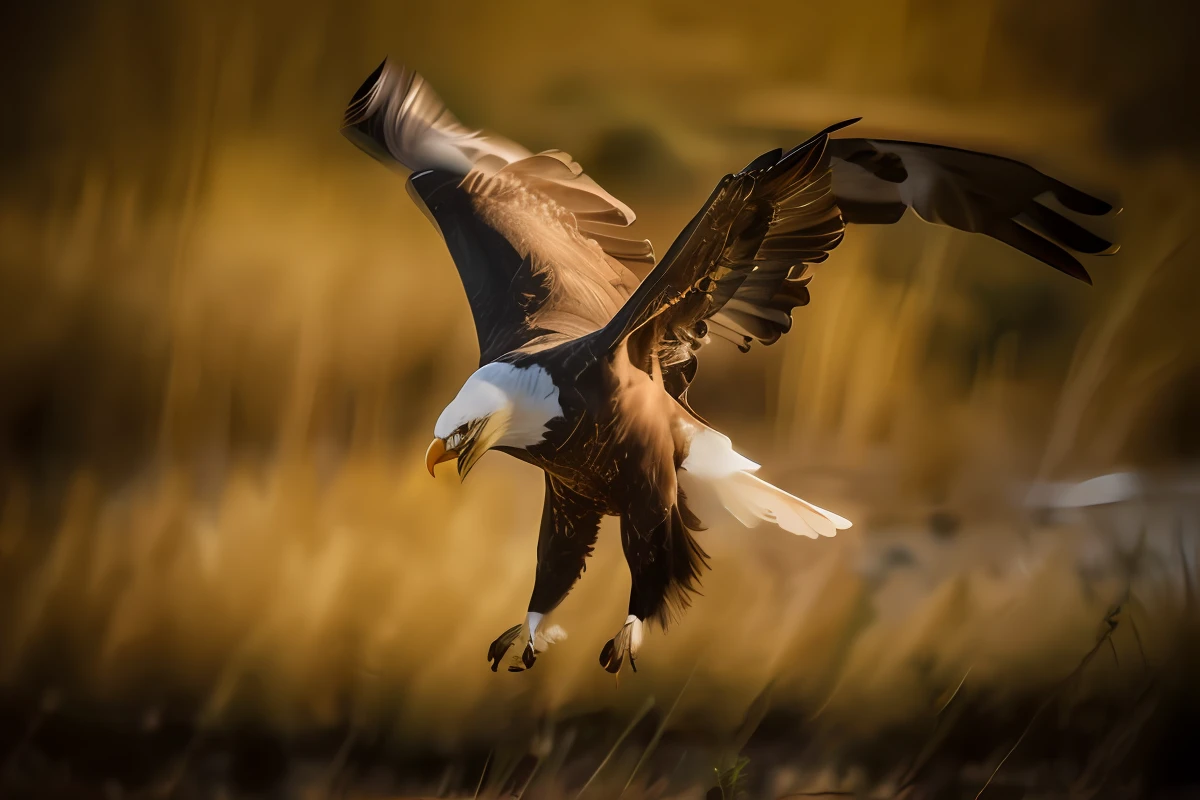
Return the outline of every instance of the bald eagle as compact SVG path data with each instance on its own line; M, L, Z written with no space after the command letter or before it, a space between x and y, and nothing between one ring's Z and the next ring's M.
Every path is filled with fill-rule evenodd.
M525 621L501 633L487 651L493 672L523 631L525 645L509 670L531 668L546 642L538 627L578 580L605 516L619 516L621 542L632 579L627 618L599 654L602 667L615 674L627 658L634 670L645 623L665 624L688 605L708 558L692 533L702 529L682 490L708 493L748 527L764 521L809 538L833 536L851 522L756 478L757 466L692 410L686 397L702 346L719 337L747 351L754 340L769 345L790 329L792 309L809 303L810 273L842 240L847 224L894 224L911 208L924 220L995 238L1068 275L1090 283L1087 272L1069 251L1105 255L1116 248L1040 200L1050 196L1064 209L1084 215L1106 215L1112 206L1014 160L938 145L830 136L858 120L835 124L786 152L775 148L723 179L657 263L650 242L623 235L635 213L591 179L569 155L557 149L534 154L510 140L463 127L421 76L387 60L364 81L346 109L343 131L356 145L390 166L411 171L406 187L446 242L467 294L480 349L480 364L437 420L426 457L427 469L454 458L462 479L487 450L499 450L544 470L545 492L534 583Z

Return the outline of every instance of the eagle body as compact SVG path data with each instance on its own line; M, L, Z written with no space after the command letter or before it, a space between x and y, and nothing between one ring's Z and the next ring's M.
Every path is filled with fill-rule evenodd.
M834 125L787 151L772 150L724 178L658 261L649 242L626 236L634 212L597 184L563 151L531 152L509 140L463 127L418 74L386 61L360 86L346 110L344 134L383 163L408 172L409 193L443 238L463 282L480 346L480 366L439 416L425 461L431 473L440 462L455 460L462 478L487 450L499 450L543 470L546 482L534 585L524 622L510 627L489 646L493 671L524 632L526 641L510 671L529 669L548 642L540 623L563 600L583 571L604 516L617 516L631 584L627 618L601 651L600 663L612 673L636 659L648 621L664 626L687 607L708 560L694 534L703 527L687 504L687 492L705 492L748 527L765 522L812 539L834 535L852 523L757 478L758 467L691 409L687 397L702 347L721 338L746 351L754 341L769 345L790 330L793 310L808 303L813 266L824 263L851 225L896 223L910 208L925 221L992 237L1072 277L1091 283L1073 252L1095 255L1114 253L1117 248L1063 212L1095 216L1112 212L1112 206L1015 160L937 145L831 136L857 119Z
M584 559L591 553L603 515L620 517L622 545L631 568L632 586L629 613L639 620L653 620L666 625L670 611L686 607L688 593L694 590L707 557L690 533L700 527L679 487L675 472L689 457L691 440L705 430L666 389L660 375L651 375L632 364L624 347L604 359L590 359L586 340L572 340L532 354L515 353L503 362L519 371L544 371L553 385L559 411L545 420L541 439L528 445L503 444L492 446L546 472L546 513L559 520L538 547L538 565L530 611L546 615L560 602L584 569ZM555 535L569 519L572 535ZM518 403L534 406L537 397L526 397ZM470 381L463 388L469 397L473 387ZM521 392L513 389L511 397L522 398Z

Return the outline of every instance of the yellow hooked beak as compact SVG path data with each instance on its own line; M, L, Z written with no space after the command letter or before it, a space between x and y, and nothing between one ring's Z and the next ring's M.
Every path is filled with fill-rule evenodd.
M506 413L493 413L461 427L446 438L434 438L426 452L426 466L431 475L435 475L435 468L437 464L454 459L458 460L457 466L460 479L464 479L471 469L502 435L506 429L508 417Z
M459 455L456 449L447 449L445 440L438 438L434 438L428 448L426 454L426 465L430 475L436 477L435 472L436 465L447 461L456 459Z

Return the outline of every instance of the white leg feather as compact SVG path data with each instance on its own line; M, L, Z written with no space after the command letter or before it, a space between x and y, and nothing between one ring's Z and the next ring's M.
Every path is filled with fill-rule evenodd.
M531 611L527 613L526 622L526 627L528 631L528 639L531 644L535 642L537 633L537 629L540 623L543 618L543 614Z

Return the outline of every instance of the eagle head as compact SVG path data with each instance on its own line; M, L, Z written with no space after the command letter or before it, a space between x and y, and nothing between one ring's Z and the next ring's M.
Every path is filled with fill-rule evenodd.
M558 390L545 369L539 366L519 366L502 362L494 362L483 366L468 379L452 402L444 409L435 426L435 437L426 452L426 466L432 476L437 464L457 458L459 475L462 480L482 455L493 447L525 448L543 440L549 420L562 415Z

